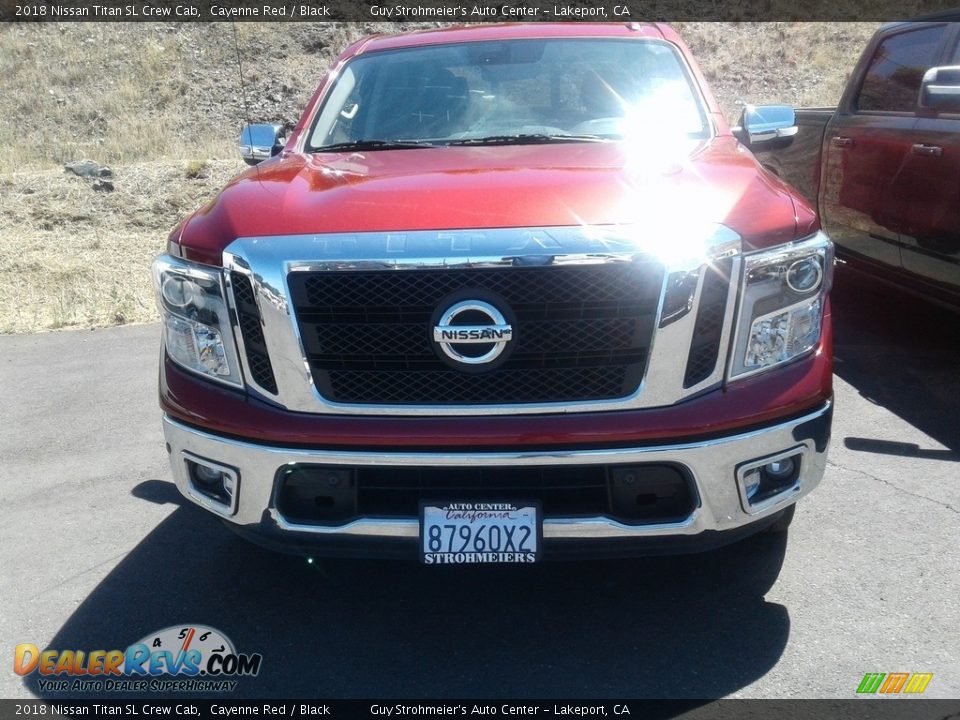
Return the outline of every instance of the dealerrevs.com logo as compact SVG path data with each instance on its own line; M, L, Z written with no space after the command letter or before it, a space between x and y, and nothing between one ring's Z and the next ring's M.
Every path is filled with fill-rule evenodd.
M263 655L257 653L238 653L228 637L216 629L200 625L180 625L169 627L147 636L123 650L75 650L39 649L35 644L25 643L16 646L14 656L14 671L19 675L38 674L39 690L46 692L83 692L200 691L229 692L234 690L239 682L233 678L245 676L252 677L259 673Z

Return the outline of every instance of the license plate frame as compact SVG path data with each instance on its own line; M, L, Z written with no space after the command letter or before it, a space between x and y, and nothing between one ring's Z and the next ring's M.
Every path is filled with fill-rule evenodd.
M539 562L542 556L543 534L543 521L541 505L538 501L505 501L493 499L489 500L423 500L419 506L418 541L418 555L421 563L429 565L516 564L527 564ZM429 527L440 527L440 547L437 551L430 548ZM470 540L461 535L461 527L470 527ZM478 537L484 549L476 549ZM511 526L514 534L519 533L516 537L507 533ZM524 534L521 528L529 528L529 534ZM492 528L500 528L492 537ZM453 518L446 513L456 513ZM532 540L533 550L529 549ZM498 549L491 549L494 544Z

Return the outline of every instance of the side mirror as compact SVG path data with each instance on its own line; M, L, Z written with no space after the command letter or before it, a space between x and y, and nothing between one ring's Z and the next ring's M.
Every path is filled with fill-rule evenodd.
M790 138L798 133L794 109L787 105L763 105L759 106L747 105L744 109L740 122L740 127L734 129L736 136L743 142L751 147L783 138Z
M254 124L245 126L241 134L239 149L241 156L247 164L254 165L276 155L284 148L285 130L281 124Z
M924 75L920 90L919 107L944 112L960 112L960 66L931 67Z

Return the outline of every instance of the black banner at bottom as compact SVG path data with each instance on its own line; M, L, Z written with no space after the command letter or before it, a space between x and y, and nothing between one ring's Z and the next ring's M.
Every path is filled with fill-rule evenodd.
M834 718L849 718L853 720L938 720L949 717L960 717L960 700L885 699L815 700L728 700L706 701L682 700L463 700L272 700L268 699L172 700L128 700L83 698L56 700L0 700L0 717L59 717L68 718L91 717L167 717L207 719L247 717L408 719L413 718L527 718L573 720L588 718L610 718L654 720L673 718L688 720L726 720L736 718L786 718L827 720Z
M0 21L31 22L139 22L310 21L471 22L562 21L627 22L699 20L704 21L879 21L902 20L932 14L947 13L956 18L956 0L810 0L800 3L790 0L714 0L710 2L692 2L688 0L488 0L417 0L413 1L345 0L96 0L0 0Z

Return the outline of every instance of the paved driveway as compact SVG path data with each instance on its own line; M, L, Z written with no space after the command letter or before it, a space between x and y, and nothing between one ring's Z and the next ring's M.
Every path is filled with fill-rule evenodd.
M14 645L25 641L59 649L119 649L153 631L179 623L203 623L223 630L242 651L264 653L261 676L240 683L239 695L310 697L576 696L583 697L851 697L864 672L933 671L928 696L960 697L960 551L960 412L960 318L842 273L836 294L837 342L836 416L829 468L822 487L801 504L788 542L764 537L702 556L509 568L429 568L410 563L328 561L315 566L248 546L202 512L183 504L170 482L155 399L158 326L0 338L0 656L10 669ZM8 670L0 676L0 697L26 697L39 691Z

